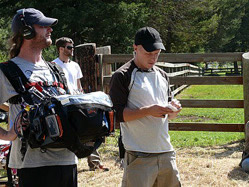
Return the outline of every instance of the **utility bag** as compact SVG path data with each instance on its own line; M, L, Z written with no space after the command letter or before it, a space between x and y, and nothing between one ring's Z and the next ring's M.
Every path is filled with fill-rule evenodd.
M48 102L38 108L34 107L29 114L30 126L29 134L27 136L29 144L31 148L58 148L65 147L76 154L77 157L82 158L90 155L94 149L97 149L103 141L103 138L113 133L115 128L114 119L115 115L112 109L112 103L108 95L100 91L86 94L76 95L63 95L54 97ZM87 146L87 142L94 142L94 146ZM43 112L43 116L39 115ZM39 111L44 110L38 113L37 110Z

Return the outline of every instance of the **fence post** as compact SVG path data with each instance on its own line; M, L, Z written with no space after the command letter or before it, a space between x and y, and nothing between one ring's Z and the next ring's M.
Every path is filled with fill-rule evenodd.
M110 92L109 91L109 86L103 85L103 82L104 76L108 75L112 75L112 68L111 64L103 64L102 59L103 59L103 55L107 54L111 54L111 46L102 46L104 47L100 47L96 48L96 54L98 54L98 58L100 69L100 75L99 80L100 78L100 89L106 93Z
M245 53L242 55L243 71L243 83L244 101L244 113L245 125L249 120L249 53ZM249 132L248 132L245 127L245 144L244 151L248 153L249 153Z
M94 43L89 43L85 44L81 44L75 47L75 61L79 63L81 69L83 74L83 78L81 79L81 83L83 88L86 93L92 92L97 90L97 72L96 63L97 65L96 58L96 44Z

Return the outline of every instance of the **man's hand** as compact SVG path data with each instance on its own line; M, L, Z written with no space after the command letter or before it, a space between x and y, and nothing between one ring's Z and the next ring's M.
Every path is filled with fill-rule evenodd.
M174 112L173 111L172 109L168 107L164 107L159 105L153 105L149 107L148 106L149 111L149 115L153 116L154 117L159 117L164 118L166 114L170 114Z
M179 112L181 111L181 107L180 103L174 102L170 103L170 104L178 109L175 113L171 108L166 106L162 106L157 104L152 105L143 107L138 109L133 109L125 108L123 113L124 119L124 121L130 121L142 118L147 116L151 116L156 117L165 118L165 115L168 114L170 119L172 119L171 116L174 117L176 117Z
M177 109L177 111L174 111L168 115L168 119L175 119L173 118L177 117L178 113L180 112L182 108L180 102L177 100L175 99L171 101L170 104L171 105Z

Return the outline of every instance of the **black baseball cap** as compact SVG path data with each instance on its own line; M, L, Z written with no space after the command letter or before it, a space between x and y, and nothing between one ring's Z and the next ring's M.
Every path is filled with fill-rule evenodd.
M30 8L24 9L26 8L18 10L12 21L12 25L11 28L12 32L17 33L23 28L23 24L20 18L23 17L25 22L28 26L33 26L31 25L36 24L42 26L52 26L57 24L58 20L54 18L47 17L40 11L36 9L32 8Z
M162 40L158 31L155 29L151 27L142 27L144 28L140 28L136 33L135 38L135 45L142 45L144 49L148 52L151 52L160 49L165 50L165 48L162 42Z

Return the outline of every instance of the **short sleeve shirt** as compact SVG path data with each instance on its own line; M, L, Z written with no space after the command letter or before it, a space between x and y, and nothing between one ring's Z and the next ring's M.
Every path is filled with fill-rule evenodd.
M22 156L20 151L21 147L21 142L19 138L16 138L12 143L9 165L10 168L18 168L16 169L24 168L28 168L45 166L58 165L71 165L77 163L77 158L74 153L65 148L55 149L47 149L45 153L41 152L40 148L32 149L27 145L27 151L24 157L24 161L21 160ZM44 81L51 82L55 81L55 77L49 69L46 63L44 62L37 63L35 64L18 57L11 59L11 60L18 65L30 82L35 82ZM1 70L0 71L0 102L1 104L17 94L13 87L12 87L10 83ZM10 104L9 115L10 121L13 123L17 115L21 110L21 106L18 104Z
M132 59L132 61L126 63L116 71L112 77L110 84L110 96L113 102L115 110L117 111L117 120L121 122L122 140L126 150L143 152L150 153L158 153L172 151L173 148L170 142L170 137L168 133L168 121L167 114L165 118L159 118L151 116L147 116L136 120L125 122L123 118L123 111L125 107L132 109L138 109L145 106L149 106L155 104L166 106L170 95L169 82L168 78L165 72L159 68L155 66L149 71L144 71L138 68Z
M83 77L82 71L81 70L79 64L75 62L70 60L69 62L65 63L64 63L58 58L52 61L56 63L63 69L63 71L67 80L68 86L69 89L71 94L72 94L78 91L77 80Z

